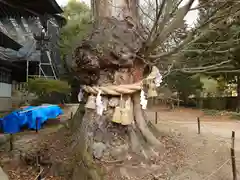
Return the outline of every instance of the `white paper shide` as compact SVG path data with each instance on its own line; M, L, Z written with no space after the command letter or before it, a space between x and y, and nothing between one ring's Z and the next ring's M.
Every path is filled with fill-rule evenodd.
M83 91L81 87L78 94L78 101L81 102L83 98Z
M162 82L162 76L159 71L159 69L157 73L156 72L155 83L156 87L160 87L160 85Z
M142 107L142 109L146 109L147 107L147 100L145 94L146 93L142 90L141 89L140 98L140 103Z
M96 104L97 114L101 116L103 114L104 108L104 107L101 95L101 91L99 89L96 99Z

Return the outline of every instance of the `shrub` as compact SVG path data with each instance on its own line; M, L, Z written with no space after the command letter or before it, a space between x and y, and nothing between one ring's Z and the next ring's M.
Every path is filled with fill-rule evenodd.
M50 79L40 78L36 78L34 79L30 79L28 83L27 88L29 93L33 93L38 97L37 102L40 103L62 103L62 102L70 92L70 88L67 82L59 80Z

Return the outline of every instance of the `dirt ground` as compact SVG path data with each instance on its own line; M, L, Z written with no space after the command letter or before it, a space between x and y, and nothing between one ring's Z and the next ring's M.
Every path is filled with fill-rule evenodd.
M58 132L63 126L62 122L63 122L71 118L71 117L76 111L78 107L78 104L67 104L63 109L63 115L59 116L59 120L53 120L52 123L46 125L36 133L35 131L25 130L21 132L14 135L13 151L9 151L10 149L10 143L8 142L4 145L0 147L0 165L3 169L8 175L10 180L35 180L38 173L37 168L33 166L29 165L29 166L24 163L18 163L22 153L26 153L33 150L38 148L39 144L44 143L48 143L49 137L54 136L56 132ZM60 180L60 178L56 177L49 177L44 180ZM59 142L50 142L52 144Z
M164 144L169 151L160 156L169 156L165 158L163 157L158 160L167 161L162 168L159 177L154 179L163 180L228 180L232 179L232 173L230 155L231 132L234 130L236 134L235 147L236 145L236 156L237 168L240 169L240 121L234 120L225 115L205 115L203 111L187 108L180 108L172 110L167 110L166 108L159 107L150 109L147 113L148 118L155 124L156 114L157 110L157 122L156 127L159 129L163 136L162 141L169 141ZM26 150L32 147L36 139L57 131L58 127L54 127L41 130L38 136L35 132L21 134L15 142L14 147L17 149ZM5 166L4 169L10 175L10 179L17 180L15 179L24 180L26 179L31 180L28 173L26 173L26 169ZM143 163L142 168L133 168L129 168L118 165L117 169L123 174L131 175L135 171L139 171L133 174L140 174L147 170ZM67 107L64 111L66 113L62 117L63 121L69 117L71 113L76 111L77 105ZM197 117L200 117L201 125L201 134L197 134ZM1 158L0 159L1 164L5 163L1 160L5 160L0 151ZM177 154L177 148L181 149L181 154ZM34 171L30 177L35 177L36 173ZM161 165L165 162L156 162L157 165ZM171 143L168 138L168 137L171 137ZM172 143L177 141L177 145ZM22 177L25 173L26 178ZM184 157L180 159L183 154ZM180 163L176 161L183 161ZM156 169L158 167L151 167ZM166 138L166 134L169 136Z
M188 179L195 180L228 180L232 179L232 173L230 157L231 134L234 130L236 134L235 144L237 169L240 170L240 121L234 120L225 115L214 115L216 116L204 115L203 111L187 108L180 108L173 110L167 110L163 108L154 108L148 114L150 119L155 123L156 113L153 111L158 111L157 116L157 123L156 125L161 132L168 132L169 134L173 134L177 141L181 143L185 148L185 164L175 172L172 175L169 179L174 180L184 180ZM201 125L201 134L197 134L197 117L200 117Z

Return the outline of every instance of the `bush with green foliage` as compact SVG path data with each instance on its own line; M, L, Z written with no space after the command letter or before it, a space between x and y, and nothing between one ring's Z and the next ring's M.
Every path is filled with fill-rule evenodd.
M70 92L70 88L67 82L59 80L50 79L40 78L36 78L34 79L30 79L28 83L27 88L29 93L33 93L37 96L38 96L37 104L40 103L61 103L66 97Z

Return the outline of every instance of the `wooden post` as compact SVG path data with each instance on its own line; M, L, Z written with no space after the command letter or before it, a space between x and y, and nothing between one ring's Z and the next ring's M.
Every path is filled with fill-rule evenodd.
M9 138L10 146L10 151L14 150L13 149L13 134L10 134L10 140Z
M232 168L233 176L233 180L237 180L237 172L236 168L235 153L235 131L232 131L232 135L231 140L232 138L231 149L231 156Z
M39 173L36 179L37 180L41 180L42 179L41 172L41 168L40 163L41 159L40 155L40 151L38 151L37 154L36 159L36 163L38 170Z
M38 116L36 119L36 133L38 133Z
M39 164L38 169L39 173L37 179L38 180L42 180L42 173L41 166Z
M198 134L202 133L201 132L200 125L200 118L198 116L197 120L198 128Z
M158 112L156 110L155 115L155 124L159 123L158 122L158 118L157 115L158 117Z
M39 166L39 172L37 176L34 180L43 180L42 175L43 171L45 170Z

